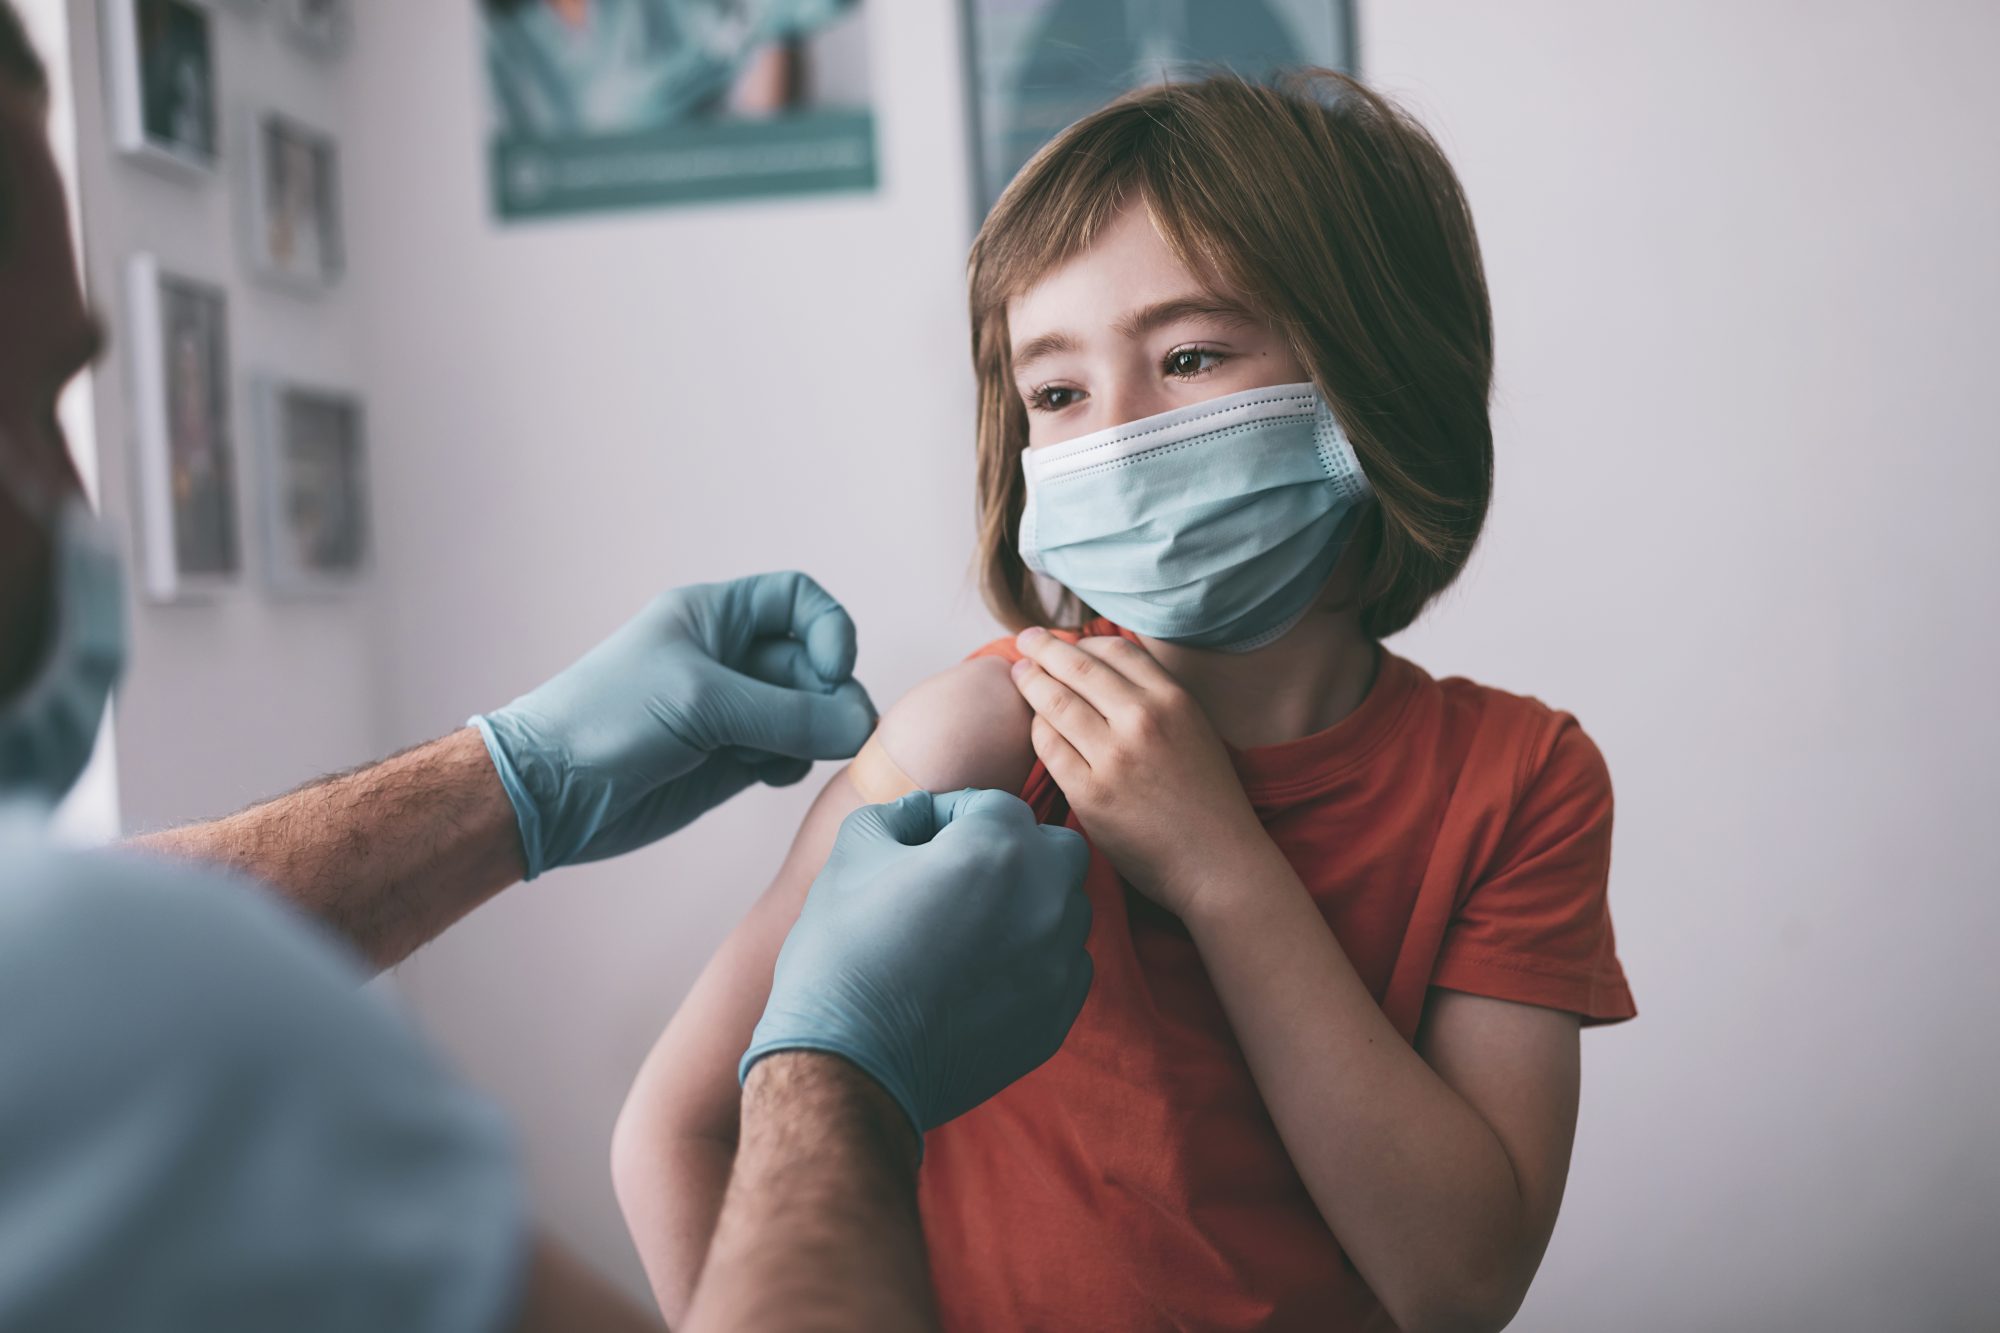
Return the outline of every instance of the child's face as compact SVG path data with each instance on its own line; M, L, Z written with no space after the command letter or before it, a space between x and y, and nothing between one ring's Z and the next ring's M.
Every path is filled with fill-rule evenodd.
M1283 342L1234 295L1205 285L1177 259L1142 205L1127 207L1094 246L1008 304L1015 384L1028 409L1030 449L1052 444L1218 396L1311 378Z

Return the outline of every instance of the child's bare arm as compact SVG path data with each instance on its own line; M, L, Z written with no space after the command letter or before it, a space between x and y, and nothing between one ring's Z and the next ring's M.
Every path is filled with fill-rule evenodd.
M706 967L642 1067L613 1134L613 1176L619 1199L660 1306L671 1322L683 1315L712 1236L734 1159L740 1098L735 1069L766 1002L775 958L829 850L843 818L863 802L842 769L814 801L777 876ZM1000 661L977 658L921 683L883 717L879 735L894 760L913 780L934 791L977 785L1017 791L1032 766L1027 712Z

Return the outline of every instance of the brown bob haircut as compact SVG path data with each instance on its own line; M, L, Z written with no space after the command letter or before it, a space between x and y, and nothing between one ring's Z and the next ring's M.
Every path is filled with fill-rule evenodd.
M1007 626L1074 624L1088 611L1072 595L1048 606L1016 550L1026 490L1019 461L1028 436L1027 414L1012 377L1006 303L1088 248L1129 202L1142 204L1189 271L1244 302L1290 344L1347 433L1378 498L1358 532L1357 547L1367 564L1361 595L1362 627L1375 639L1403 630L1463 569L1481 529L1491 496L1491 315L1473 223L1458 180L1427 131L1378 94L1336 72L1304 69L1268 86L1225 75L1137 90L1068 128L1032 158L1005 190L973 243L968 264L973 356L978 382L978 566L986 602Z

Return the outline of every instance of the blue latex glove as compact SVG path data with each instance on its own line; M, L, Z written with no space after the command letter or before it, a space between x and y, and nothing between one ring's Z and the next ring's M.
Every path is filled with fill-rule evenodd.
M940 795L916 792L890 804L863 807L848 817L777 959L770 998L738 1070L742 1080L763 1056L799 1048L833 1053L850 1060L879 1082L903 1108L920 1135L971 1108L1046 1061L1058 1049L1086 999L1093 971L1085 946L1092 910L1081 889L1090 854L1081 835L1066 828L1038 825L1030 808L1014 796L991 790Z
M815 582L801 573L776 573L668 591L571 667L504 708L474 718L516 813L529 879L553 867L619 855L679 829L756 781L785 786L804 778L813 760L851 757L869 737L877 717L865 691L851 676L856 652L855 627L845 610Z

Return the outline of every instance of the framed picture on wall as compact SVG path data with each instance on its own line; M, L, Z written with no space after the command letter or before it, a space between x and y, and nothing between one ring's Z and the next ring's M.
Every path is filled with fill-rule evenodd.
M345 48L350 36L353 17L351 0L278 0L286 28L295 43L312 54L324 57L336 54Z
M366 457L361 403L354 395L268 376L258 378L254 391L262 484L260 501L267 582L273 590L287 595L334 592L354 582L368 567L370 546Z
M1133 88L1225 70L1259 80L1288 67L1317 66L1352 74L1358 71L1353 0L1231 0L1226 4L1189 4L1174 0L964 0L974 147L975 223L984 217L1006 185L1034 153L1063 128Z
M249 126L250 170L245 212L251 262L257 273L299 289L318 290L334 284L344 271L337 145L329 136L278 112L256 113Z
M234 582L242 569L236 494L237 465L230 426L226 296L219 286L169 271L154 256L141 254L128 261L125 336L129 348L131 405L144 586L149 596L164 602L207 593Z
M214 171L217 156L216 65L212 12L205 0L100 0L104 58L114 142L121 152L136 160L183 175L202 177Z

